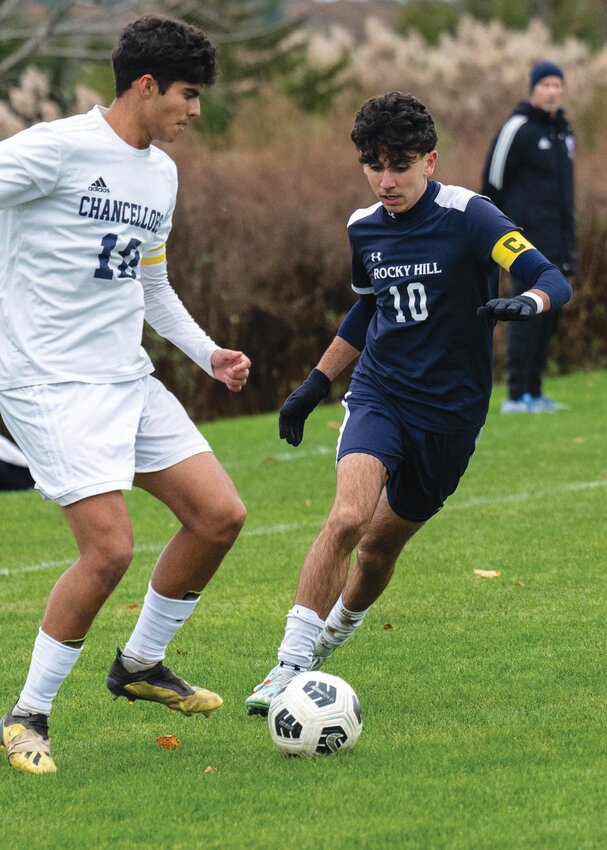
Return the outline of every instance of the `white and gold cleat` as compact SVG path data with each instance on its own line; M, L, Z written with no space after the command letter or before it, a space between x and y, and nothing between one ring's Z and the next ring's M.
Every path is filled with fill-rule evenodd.
M57 769L54 761L50 753L50 743L48 731L48 716L44 714L14 715L12 709L0 721L0 748L6 748L10 765L17 770L27 773L36 774L55 773Z

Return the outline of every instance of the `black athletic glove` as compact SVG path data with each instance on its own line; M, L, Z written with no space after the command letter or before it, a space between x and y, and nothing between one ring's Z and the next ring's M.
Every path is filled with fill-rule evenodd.
M537 304L533 299L526 296L517 296L510 298L498 298L490 300L485 305L478 308L477 313L477 317L487 317L502 321L524 321L533 318L537 312Z
M280 438L285 440L293 446L298 446L303 438L305 420L323 398L328 394L331 384L329 378L322 372L315 368L310 373L302 385L290 394L280 409L279 414L279 432Z

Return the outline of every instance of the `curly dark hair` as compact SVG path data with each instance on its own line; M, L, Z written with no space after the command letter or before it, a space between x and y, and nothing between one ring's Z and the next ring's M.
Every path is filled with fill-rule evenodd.
M133 81L146 74L151 74L158 84L160 91L163 95L173 82L182 80L188 83L210 85L214 82L216 74L216 50L208 38L200 29L181 21L164 16L148 15L138 19L125 27L112 54L112 63L115 79L115 92L117 98L130 88Z
M359 152L361 164L371 164L385 158L390 165L399 162L412 162L421 154L429 153L435 149L437 141L437 134L432 116L418 99L410 94L405 94L399 91L393 91L371 98L362 105L356 116L351 138Z

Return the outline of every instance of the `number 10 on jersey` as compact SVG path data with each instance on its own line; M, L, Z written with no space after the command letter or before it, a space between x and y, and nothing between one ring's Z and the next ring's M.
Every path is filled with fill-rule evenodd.
M428 318L427 301L424 285L420 282L412 282L407 285L406 291L408 296L408 309L410 316L414 321L419 322L423 321ZM397 323L407 323L407 318L401 306L401 294L397 286L390 286L389 291L393 297Z

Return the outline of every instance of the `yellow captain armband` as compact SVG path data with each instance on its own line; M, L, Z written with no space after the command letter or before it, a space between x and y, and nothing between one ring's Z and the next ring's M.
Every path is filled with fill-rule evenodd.
M144 265L154 265L166 261L166 243L151 249L142 259L140 264Z
M535 250L535 246L524 238L520 232L516 231L511 231L500 238L493 247L491 254L492 259L508 272L512 264L520 255L529 250Z

